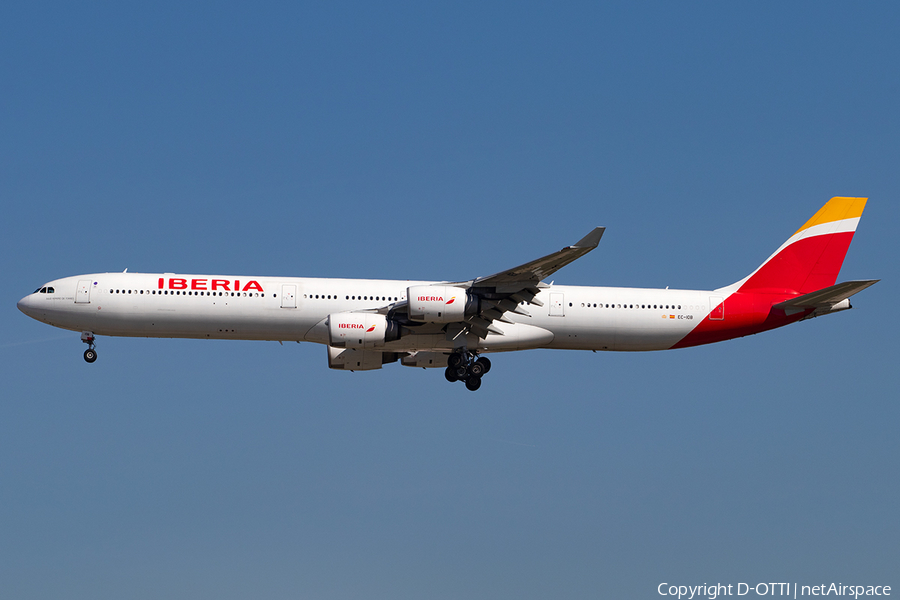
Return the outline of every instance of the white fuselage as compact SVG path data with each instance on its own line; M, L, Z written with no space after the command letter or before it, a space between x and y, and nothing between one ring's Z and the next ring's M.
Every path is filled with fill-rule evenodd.
M415 281L124 273L103 273L64 278L46 284L54 293L33 293L18 303L25 314L60 328L112 336L295 341L329 344L326 320L332 314L353 311L378 310L406 300L408 286L438 283ZM504 334L490 333L487 337L470 339L469 349L489 352L537 348L637 351L669 349L683 338L722 301L721 294L712 291L566 286L553 286L540 290L537 304L520 305L529 315L505 313L512 323L494 322L494 326ZM453 349L455 344L441 324L425 324L411 328L400 339L384 343L379 349L392 352Z

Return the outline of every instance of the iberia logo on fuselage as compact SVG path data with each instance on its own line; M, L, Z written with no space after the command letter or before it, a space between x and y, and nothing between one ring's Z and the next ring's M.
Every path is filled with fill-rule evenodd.
M260 292L264 292L263 288L257 280L249 280L242 288L240 280L211 279L191 279L189 284L187 279L183 278L169 278L167 287L165 278L160 277L158 280L158 289L182 290L191 289L191 290L214 291L220 290L225 291L248 291L255 290Z

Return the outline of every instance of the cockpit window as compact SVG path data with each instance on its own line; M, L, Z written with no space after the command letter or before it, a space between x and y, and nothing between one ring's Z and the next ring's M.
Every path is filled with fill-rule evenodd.
M56 292L55 291L54 288L48 286L47 289L47 293L51 294Z
M39 293L46 293L47 289L48 288L44 287L39 290Z

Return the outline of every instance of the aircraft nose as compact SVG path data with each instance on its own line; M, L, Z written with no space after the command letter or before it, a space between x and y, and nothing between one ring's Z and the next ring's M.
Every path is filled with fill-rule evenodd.
M34 318L35 306L33 295L32 294L23 298L17 302L17 308L22 312L28 316Z

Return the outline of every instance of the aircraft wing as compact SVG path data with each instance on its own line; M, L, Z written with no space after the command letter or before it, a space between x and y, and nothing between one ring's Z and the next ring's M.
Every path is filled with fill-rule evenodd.
M773 307L782 310L786 309L829 308L876 283L881 280L860 280L845 282L793 298L775 305Z
M531 316L521 305L528 304L543 306L542 302L535 297L542 288L549 287L542 280L597 247L606 227L597 227L579 241L558 251L516 267L488 276L461 282L444 282L437 284L465 289L480 300L478 314L468 317L460 323L464 331L469 331L483 338L492 333L503 335L502 331L493 325L494 321L513 323L503 315L510 312L526 316ZM406 326L413 327L422 325L403 317L408 311L408 302L404 300L369 311L387 315Z
M596 227L587 235L573 245L564 248L556 252L521 265L486 277L480 277L470 281L450 284L458 287L479 288L495 287L499 290L507 290L515 288L534 287L541 281L563 267L586 254L597 247L606 227Z

